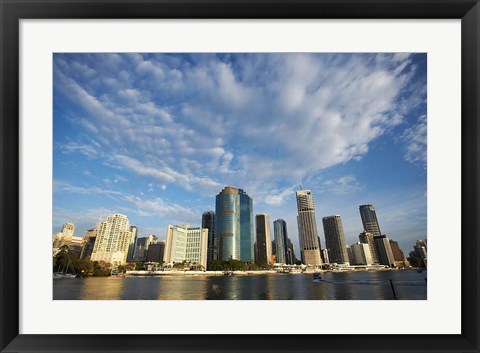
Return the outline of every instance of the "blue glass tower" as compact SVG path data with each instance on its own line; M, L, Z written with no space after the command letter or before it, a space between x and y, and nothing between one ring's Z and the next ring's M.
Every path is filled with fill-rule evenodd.
M239 189L240 205L240 260L244 262L254 262L254 233L253 210L253 200L241 189Z
M241 189L226 186L216 197L215 224L215 243L217 246L217 255L219 260L227 260L231 259L240 260L246 262L254 262L254 244L253 221L253 200Z

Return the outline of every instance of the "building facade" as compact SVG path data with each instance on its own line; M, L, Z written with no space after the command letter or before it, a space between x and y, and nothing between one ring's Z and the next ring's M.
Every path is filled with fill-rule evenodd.
M272 264L271 238L270 233L270 225L269 216L266 214L256 214L256 247L257 251L256 262L261 265L268 265Z
M207 264L214 260L218 259L217 249L217 245L215 242L215 211L207 211L202 214L201 227L208 229L207 256Z
M147 251L146 262L156 262L162 265L164 258L165 243L164 241L160 241L155 243L150 244Z
M288 244L287 225L284 219L278 219L273 222L274 230L274 238L276 262L277 263L289 264L288 257Z
M346 264L350 262L345 241L344 233L341 218L338 214L333 216L324 217L322 220L325 237L325 245L329 250L329 262L332 263Z
M131 242L129 245L129 247L127 257L127 262L129 262L133 261L138 234L138 228L135 226L131 226L130 229L132 233L132 237Z
M97 226L97 235L93 251L92 250L91 261L104 261L115 266L126 263L128 253L128 249L133 235L130 226L128 219L125 215L119 214L113 214L108 217L106 221L99 222Z
M356 243L351 245L352 259L352 264L355 265L369 265L373 264L373 260L371 254L369 245L366 243L362 243L358 242Z
M393 255L388 237L384 235L379 235L381 236L374 236L374 241L378 252L379 262L380 264L389 266L394 267L395 265L395 260Z
M359 208L360 213L364 230L366 232L370 233L374 236L379 236L382 234L379 225L374 206L370 204L360 205Z
M187 262L191 265L199 265L206 271L207 265L208 235L208 229L197 227L190 227L187 225L177 226L179 225L168 225L165 244L164 259L164 263L172 265L176 263Z
M53 249L57 249L63 246L64 245L69 245L72 240L75 229L75 227L73 223L67 222L62 226L62 230L58 233L55 236L53 242Z
M373 238L373 234L368 232L363 231L365 232L360 233L359 236L360 243L367 244L369 245L369 249L370 253L373 263L379 263L379 259L376 246Z
M310 190L298 190L296 193L298 217L297 218L301 251L302 258L302 262L307 265L317 266L322 264L322 261L320 253L320 245L317 228L315 213L315 205L313 196Z
M217 244L217 256L219 260L227 260L231 259L240 260L246 262L254 262L254 244L253 221L253 200L241 189L226 186L216 197L215 222L215 244Z
M157 237L151 234L146 237L140 238L137 239L134 252L133 261L140 262L142 262L146 261L147 251L148 253L149 246L157 241Z

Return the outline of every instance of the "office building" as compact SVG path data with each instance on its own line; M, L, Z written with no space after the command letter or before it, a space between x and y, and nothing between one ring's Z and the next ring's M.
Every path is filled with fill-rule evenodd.
M146 258L146 262L155 262L161 264L163 263L165 246L165 242L163 241L158 241L160 242L151 243L148 248Z
M298 190L296 193L298 215L297 219L302 259L302 262L307 265L317 266L322 264L322 260L320 254L320 245L317 228L315 213L315 205L313 196L310 190Z
M329 250L329 263L349 264L349 258L344 235L343 227L340 215L335 215L322 218L324 232L325 236L326 246Z
M404 254L399 245L398 242L395 241L391 239L389 239L390 245L394 259L396 267L401 267L405 266L405 258Z
M272 264L271 237L270 234L270 225L269 216L266 214L256 214L256 245L257 253L256 260L258 264L263 265L267 265Z
M293 243L291 242L290 238L287 238L287 264L293 265L295 264L297 260L295 254L295 248Z
M366 243L362 243L358 242L356 243L351 245L350 247L352 255L352 264L355 265L369 265L373 264L373 259L372 259L369 245Z
M329 264L330 263L329 258L329 249L325 248L326 249L322 249L321 252L322 260L325 264Z
M92 261L104 261L115 266L126 263L128 253L128 249L131 242L132 233L128 219L125 215L119 214L113 214L108 217L106 221L99 222L97 226L97 236L91 258Z
M188 225L177 226L179 225L168 225L165 244L164 257L164 261L166 264L173 265L177 263L187 262L192 266L198 265L201 269L206 270L207 266L208 233L208 229L197 227L191 227Z
M132 262L133 260L138 234L138 228L135 226L131 226L130 229L132 233L132 237L131 242L129 245L129 247L127 257L127 262Z
M207 264L214 260L218 260L217 250L217 246L215 243L215 213L212 211L207 211L202 214L201 227L203 229L208 229L207 256Z
M215 224L215 243L217 244L218 260L227 260L231 259L240 260L246 262L254 262L254 256L253 211L253 200L241 189L226 186L216 197Z
M372 233L366 232L365 231L361 233L360 232L359 237L360 243L367 244L369 245L369 249L373 263L379 263L379 258L377 253L377 249L374 242Z
M377 251L378 251L378 259L380 264L390 266L390 267L394 267L395 265L395 261L393 255L388 237L384 235L379 235L381 236L375 236L373 237Z
M53 243L53 249L57 249L65 245L69 245L72 240L75 229L75 227L73 223L67 222L62 226L62 230L58 233L55 235Z
M287 264L288 252L288 244L287 225L284 219L278 219L273 222L274 230L274 238L276 262L279 263Z
M138 262L142 262L146 261L146 257L149 246L157 241L157 237L154 235L148 235L147 237L139 238L137 239L133 258L133 261Z
M379 225L374 206L370 204L360 205L359 208L360 213L364 230L366 232L370 233L374 236L379 236L382 234Z

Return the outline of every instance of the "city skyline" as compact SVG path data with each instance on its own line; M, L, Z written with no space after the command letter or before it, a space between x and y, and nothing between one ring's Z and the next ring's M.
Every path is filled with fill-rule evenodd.
M78 237L98 222L100 217L116 212L129 214L130 223L138 227L140 238L153 233L163 240L167 224L185 224L200 225L203 211L215 210L215 195L225 185L235 185L245 190L254 200L253 214L267 213L271 219L285 219L289 236L299 250L296 216L295 195L301 184L315 194L318 235L323 239L319 218L334 214L341 214L347 245L356 242L363 229L357 206L369 203L375 205L382 231L406 249L414 240L426 238L426 54L275 54L54 54L54 216L52 233L56 233L67 220L75 223Z

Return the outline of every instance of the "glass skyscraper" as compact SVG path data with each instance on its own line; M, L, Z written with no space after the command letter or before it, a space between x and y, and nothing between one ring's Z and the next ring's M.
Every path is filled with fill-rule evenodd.
M216 197L215 224L215 242L217 246L218 260L227 260L231 259L240 260L246 262L254 262L254 256L253 216L253 200L241 189L226 186Z
M212 211L207 211L202 214L201 228L205 228L208 229L207 258L207 262L218 259L217 250L217 244L215 244L215 213Z
M244 262L254 262L254 235L253 212L253 200L241 189L239 189L240 207L240 260Z
M283 264L289 263L288 258L288 244L287 227L286 222L282 219L278 219L273 222L274 228L274 235L276 251L276 262L279 263L285 263Z

